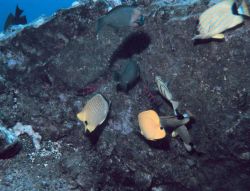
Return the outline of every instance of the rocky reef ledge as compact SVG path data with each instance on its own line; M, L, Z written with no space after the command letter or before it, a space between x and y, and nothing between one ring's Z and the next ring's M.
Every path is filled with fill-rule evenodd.
M207 190L248 191L250 187L250 97L250 23L247 19L244 24L232 30L225 32L225 41L214 41L195 43L191 40L196 31L198 16L215 1L158 1L142 0L137 3L144 9L146 17L144 26L138 29L113 30L108 28L101 33L97 39L95 35L95 22L108 8L103 4L89 3L58 12L49 20L38 27L28 27L10 38L0 41L0 118L2 126L11 128L18 122L31 126L42 137L40 150L36 150L29 136L23 135L19 137L22 147L21 151L14 157L0 161L0 190L8 191L19 190L41 191L96 190L150 190L154 191L177 190ZM201 155L187 153L180 139L168 137L168 144L164 144L157 148L147 143L139 134L137 118L138 113L152 107L145 91L145 84L155 88L154 79L157 74L168 82L172 92L180 103L180 111L190 110L195 114L196 122L189 131L197 150ZM113 71L121 66L128 50L121 46L133 34L141 36L135 45L139 50L145 36L150 38L147 49L139 54L134 53L134 58L138 61L141 72L141 80L127 94L116 91L115 81L109 76ZM110 113L98 140L94 140L85 135L81 124L76 117L76 113L80 111L85 102L97 92L102 94L112 102ZM88 86L94 87L94 93L80 96L76 93ZM171 113L170 107L166 107L166 113ZM116 62L110 65L110 60L115 58Z

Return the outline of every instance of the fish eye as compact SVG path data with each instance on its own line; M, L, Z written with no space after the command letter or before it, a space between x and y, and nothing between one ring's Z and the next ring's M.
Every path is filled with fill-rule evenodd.
M87 127L88 123L87 120L86 122L85 120L84 123Z
M184 119L185 117L182 115L177 115L177 119L180 120Z
M144 16L142 14L141 17L135 22L140 26L144 25Z

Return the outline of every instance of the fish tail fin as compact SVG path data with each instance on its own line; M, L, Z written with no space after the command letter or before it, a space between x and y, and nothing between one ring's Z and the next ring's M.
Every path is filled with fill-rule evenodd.
M238 14L243 15L250 17L250 15L248 7L245 0L243 0L237 11L238 11Z
M177 107L178 109L179 103L178 101L171 101L174 111L176 111Z
M104 25L105 16L100 17L97 21L96 26L96 36L98 34L103 27Z

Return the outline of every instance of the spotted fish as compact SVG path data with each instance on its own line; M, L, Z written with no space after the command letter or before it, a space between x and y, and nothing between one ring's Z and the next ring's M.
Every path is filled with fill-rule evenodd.
M88 101L80 113L77 114L77 118L84 123L85 128L85 132L88 130L90 133L95 130L97 126L102 124L105 120L107 116L109 109L109 105L105 98L100 94L97 94Z

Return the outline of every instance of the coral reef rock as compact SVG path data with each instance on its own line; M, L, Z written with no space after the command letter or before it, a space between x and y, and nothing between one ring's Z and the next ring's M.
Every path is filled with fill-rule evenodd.
M150 190L154 191L177 190L209 190L247 191L250 187L250 106L250 23L247 19L244 24L225 33L225 41L192 42L192 38L195 34L199 15L211 5L214 1L159 1L141 0L137 2L145 12L145 25L137 29L132 28L116 30L108 27L95 37L95 21L108 10L106 5L101 3L89 3L58 11L50 20L36 28L26 27L15 35L0 42L0 102L1 106L0 121L7 127L13 127L18 120L30 126L43 137L40 151L35 150L29 137L25 135L20 136L23 147L19 154L9 160L0 160L0 190L8 191L19 190L66 190L107 190ZM196 121L189 130L198 153L191 154L186 151L180 139L167 137L168 141L157 148L140 137L137 116L139 112L150 109L151 105L143 91L143 83L147 82L156 87L154 80L156 75L162 76L163 81L169 82L169 86L176 99L180 102L180 113L189 110L195 115ZM127 36L136 31L141 31L150 37L150 44L144 51L133 55L140 65L141 79L127 94L116 91L115 82L112 78L113 71L121 67L117 61L110 65L110 58ZM77 120L76 115L95 93L102 93L111 103L111 108L107 119L98 133L88 136L84 134L83 124ZM92 84L96 86L96 92L83 96L77 96L76 91ZM172 115L171 107L165 107L167 114Z

